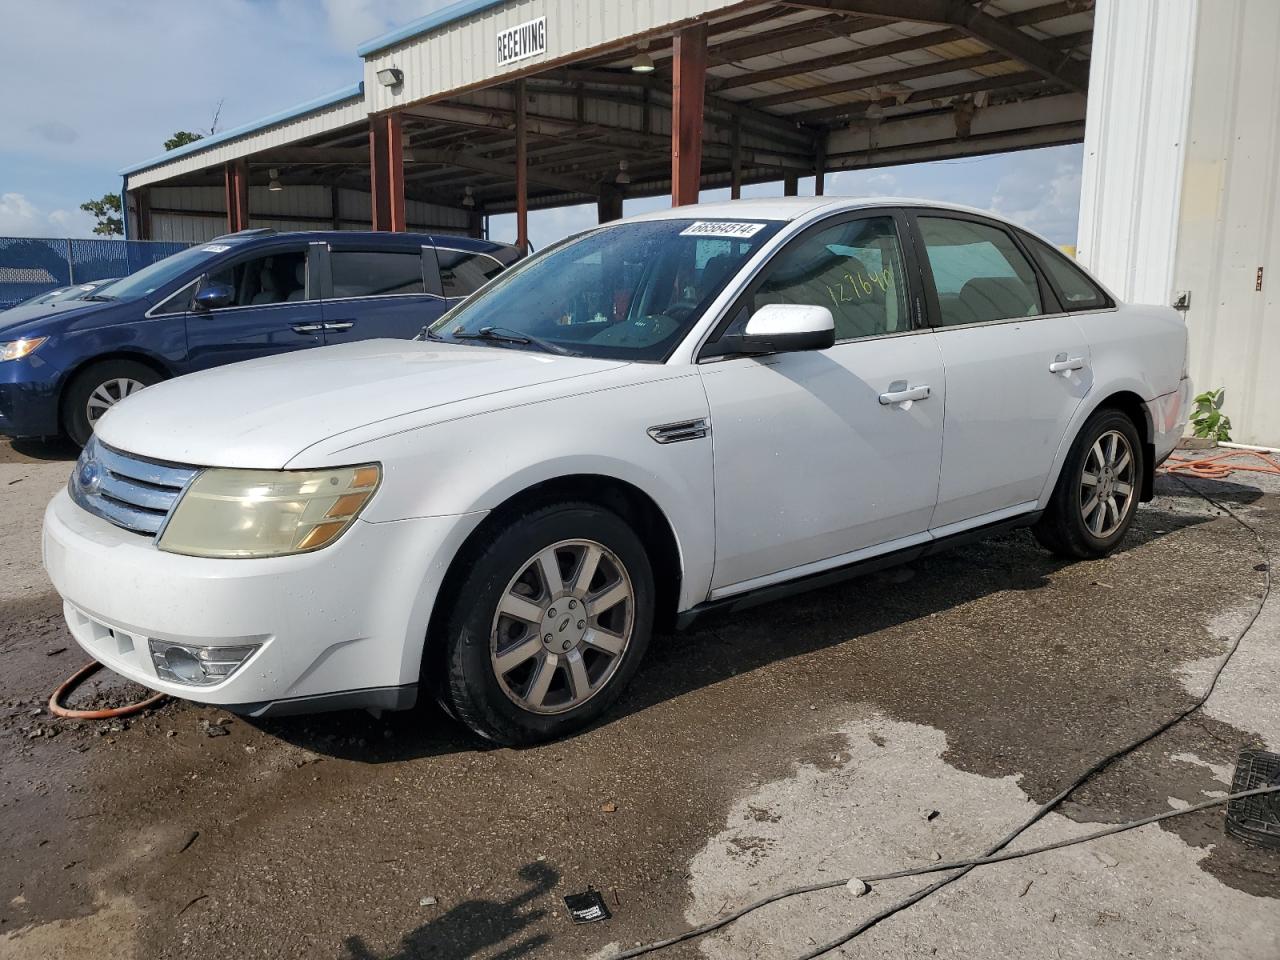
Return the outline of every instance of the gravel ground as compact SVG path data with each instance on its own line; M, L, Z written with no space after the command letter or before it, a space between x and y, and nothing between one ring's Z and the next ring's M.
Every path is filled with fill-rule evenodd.
M51 689L83 662L39 565L39 513L71 469L65 448L0 446L0 654L0 957L109 957L590 958L709 919L765 892L805 880L870 873L978 852L1097 757L1189 703L1260 597L1262 556L1252 535L1172 479L1161 478L1157 501L1144 506L1126 548L1103 562L1062 565L1019 532L888 572L656 638L645 667L609 722L566 741L526 750L486 749L431 708L398 715L343 714L255 723L176 700L126 722L64 722L43 710ZM978 871L874 929L846 952L879 957L1280 957L1280 854L1245 847L1223 835L1221 812L1210 810L1090 844ZM1096 778L1018 843L1030 845L1222 795L1241 747L1280 749L1280 601L1271 600L1205 710ZM843 889L784 901L708 938L657 957L793 958L926 882L904 879L854 900ZM1252 522L1280 555L1280 484L1238 474L1226 482L1192 481ZM612 920L573 926L560 897L591 885L604 893ZM100 672L75 704L117 701L135 692Z

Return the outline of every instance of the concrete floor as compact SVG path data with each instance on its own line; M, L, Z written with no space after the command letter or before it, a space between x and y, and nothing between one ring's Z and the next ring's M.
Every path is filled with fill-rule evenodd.
M812 879L879 872L980 852L1097 757L1189 703L1260 596L1262 556L1251 534L1167 477L1141 513L1125 549L1103 562L1061 565L1021 533L657 639L635 683L610 721L568 741L527 750L485 749L430 708L377 720L358 714L228 724L229 735L210 738L202 725L220 712L176 701L132 722L65 724L42 711L49 690L82 662L39 565L39 512L70 471L65 449L0 446L0 654L0 958L31 957L583 958L594 957L701 922L777 888ZM1221 811L1208 811L1065 850L980 870L866 933L847 956L1280 958L1280 855L1247 848L1223 836ZM1222 794L1242 746L1280 750L1280 600L1272 599L1205 710L1094 780L1017 843L1027 847ZM657 957L793 958L928 881L887 882L859 900L838 889L780 902L706 939ZM1280 556L1280 488L1235 478L1197 483L1254 523ZM591 885L605 892L613 920L573 927L559 898ZM87 693L106 700L129 692L104 676Z

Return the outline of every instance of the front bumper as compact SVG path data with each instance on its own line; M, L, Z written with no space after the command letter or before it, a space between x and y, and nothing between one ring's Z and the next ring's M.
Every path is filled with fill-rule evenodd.
M182 556L159 551L150 538L125 531L80 509L63 490L50 503L45 514L43 545L45 568L63 601L67 623L76 642L106 667L147 687L175 696L255 715L366 706L396 708L412 706L428 619L448 562L482 514L375 523L358 520L335 544L313 553L264 559L213 559ZM158 678L150 656L148 638L208 646L261 645L251 658L228 678L210 686L188 685Z
M60 432L58 413L58 385L52 379L46 382L38 380L22 381L11 376L8 380L0 380L0 435L16 438L54 436ZM5 361L5 367L27 361ZM0 375L13 374L13 370L0 370Z

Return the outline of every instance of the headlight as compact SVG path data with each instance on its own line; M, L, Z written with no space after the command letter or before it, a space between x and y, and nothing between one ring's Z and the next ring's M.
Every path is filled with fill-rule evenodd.
M159 549L186 555L227 558L265 557L301 553L319 549L337 539L351 524L375 492L382 472L377 463L357 466L301 471L271 471L210 468L198 475L179 500L158 542Z
M44 336L34 338L25 338L0 343L0 361L16 360L29 355L47 340Z

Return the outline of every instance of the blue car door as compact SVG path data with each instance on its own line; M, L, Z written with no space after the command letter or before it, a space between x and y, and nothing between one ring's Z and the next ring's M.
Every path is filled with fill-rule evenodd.
M432 249L419 243L392 246L355 240L331 242L327 248L327 281L322 299L323 333L326 345L377 338L411 339L442 314L446 305L440 293Z
M314 279L314 244L296 242L285 244L259 246L201 278L192 291L218 284L230 289L230 300L223 306L187 309L185 316L188 350L188 369L192 371L323 344L318 286Z

